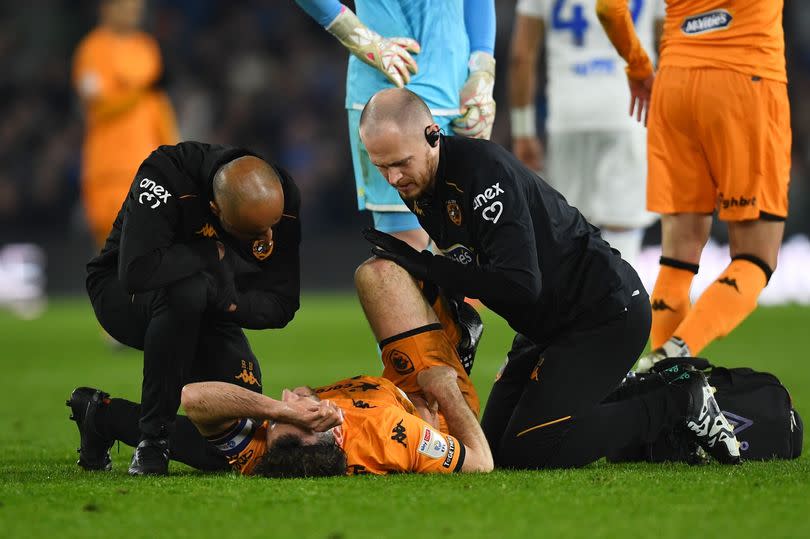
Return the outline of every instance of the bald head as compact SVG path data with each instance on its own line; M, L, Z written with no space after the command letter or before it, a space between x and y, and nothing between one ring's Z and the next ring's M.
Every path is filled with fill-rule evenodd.
M359 127L364 136L372 136L387 129L395 129L407 135L424 133L426 127L432 125L434 121L429 108L419 96L410 90L402 88L392 88L377 92L369 101L362 111Z
M253 156L244 156L224 164L215 174L213 181L213 201L212 208L228 231L238 236L261 235L280 220L284 206L284 195L280 178L274 168L260 158Z
M441 144L427 141L426 133L439 133L439 127L434 121L427 105L414 93L406 89L393 88L377 92L369 101L361 114L359 134L371 161L390 185L396 189L401 197L406 200L415 200L431 189L434 183L440 152Z

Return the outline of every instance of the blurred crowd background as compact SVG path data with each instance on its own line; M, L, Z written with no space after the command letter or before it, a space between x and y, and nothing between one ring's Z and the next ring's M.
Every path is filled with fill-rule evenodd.
M303 192L304 255L304 284L310 286L351 286L351 269L367 252L358 230L371 220L356 211L344 100L347 52L291 0L149 0L145 27L160 43L164 60L166 87L175 107L182 139L248 146L289 169ZM98 0L3 0L0 7L0 245L29 242L42 246L47 257L49 290L62 293L83 289L83 265L94 251L79 198L83 120L70 77L73 52L80 39L95 26ZM784 17L793 130L793 158L790 217L787 224L787 235L810 234L810 33L810 1L786 0ZM492 140L509 146L507 78L509 40L515 1L497 0L496 97L499 108ZM656 242L655 228L647 235L649 242ZM538 102L538 115L544 115L543 102Z

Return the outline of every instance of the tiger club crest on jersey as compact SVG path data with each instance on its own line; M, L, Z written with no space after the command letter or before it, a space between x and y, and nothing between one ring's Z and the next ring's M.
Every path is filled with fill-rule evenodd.
M447 200L446 207L448 216L453 224L457 226L461 226L462 222L462 216L460 207L456 200Z
M397 373L402 374L408 374L414 372L414 366L412 361L408 355L400 350L394 349L390 354L388 360Z
M262 261L269 257L272 253L274 248L274 242L270 241L262 240L254 240L252 247L252 252L255 258Z

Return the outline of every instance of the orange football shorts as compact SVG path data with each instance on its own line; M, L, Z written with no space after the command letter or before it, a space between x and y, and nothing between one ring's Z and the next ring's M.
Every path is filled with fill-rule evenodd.
M785 83L722 69L664 67L659 72L654 83L648 121L648 173L647 210L663 214L684 213L711 213L716 209L721 220L736 221L759 219L783 220L787 217L791 143L790 111Z
M456 371L460 390L474 414L478 415L480 408L480 403L474 385L461 365L455 347L447 337L444 329L434 329L399 339L385 345L382 350L383 372L383 377L389 380L407 394L421 394L421 389L417 380L418 373L435 366L450 366Z

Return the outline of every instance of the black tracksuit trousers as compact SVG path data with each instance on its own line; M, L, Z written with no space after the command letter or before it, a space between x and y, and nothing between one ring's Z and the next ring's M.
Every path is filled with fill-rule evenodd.
M234 383L257 392L261 392L261 373L259 365L241 328L230 322L222 321L209 307L212 290L211 280L202 272L160 289L132 295L126 292L115 273L111 273L95 279L88 285L88 292L96 315L103 328L114 338L123 344L144 351L144 362L139 425L142 437L166 437L174 430L176 414L180 404L180 393L183 385L195 381L212 380Z
M639 292L624 312L597 324L585 323L571 327L554 338L538 344L518 333L506 363L493 387L482 420L482 427L489 441L497 467L534 469L580 467L599 459L611 451L636 443L652 440L677 417L677 407L665 386L640 396L608 403L602 401L618 386L645 346L651 322L650 298L639 285Z

